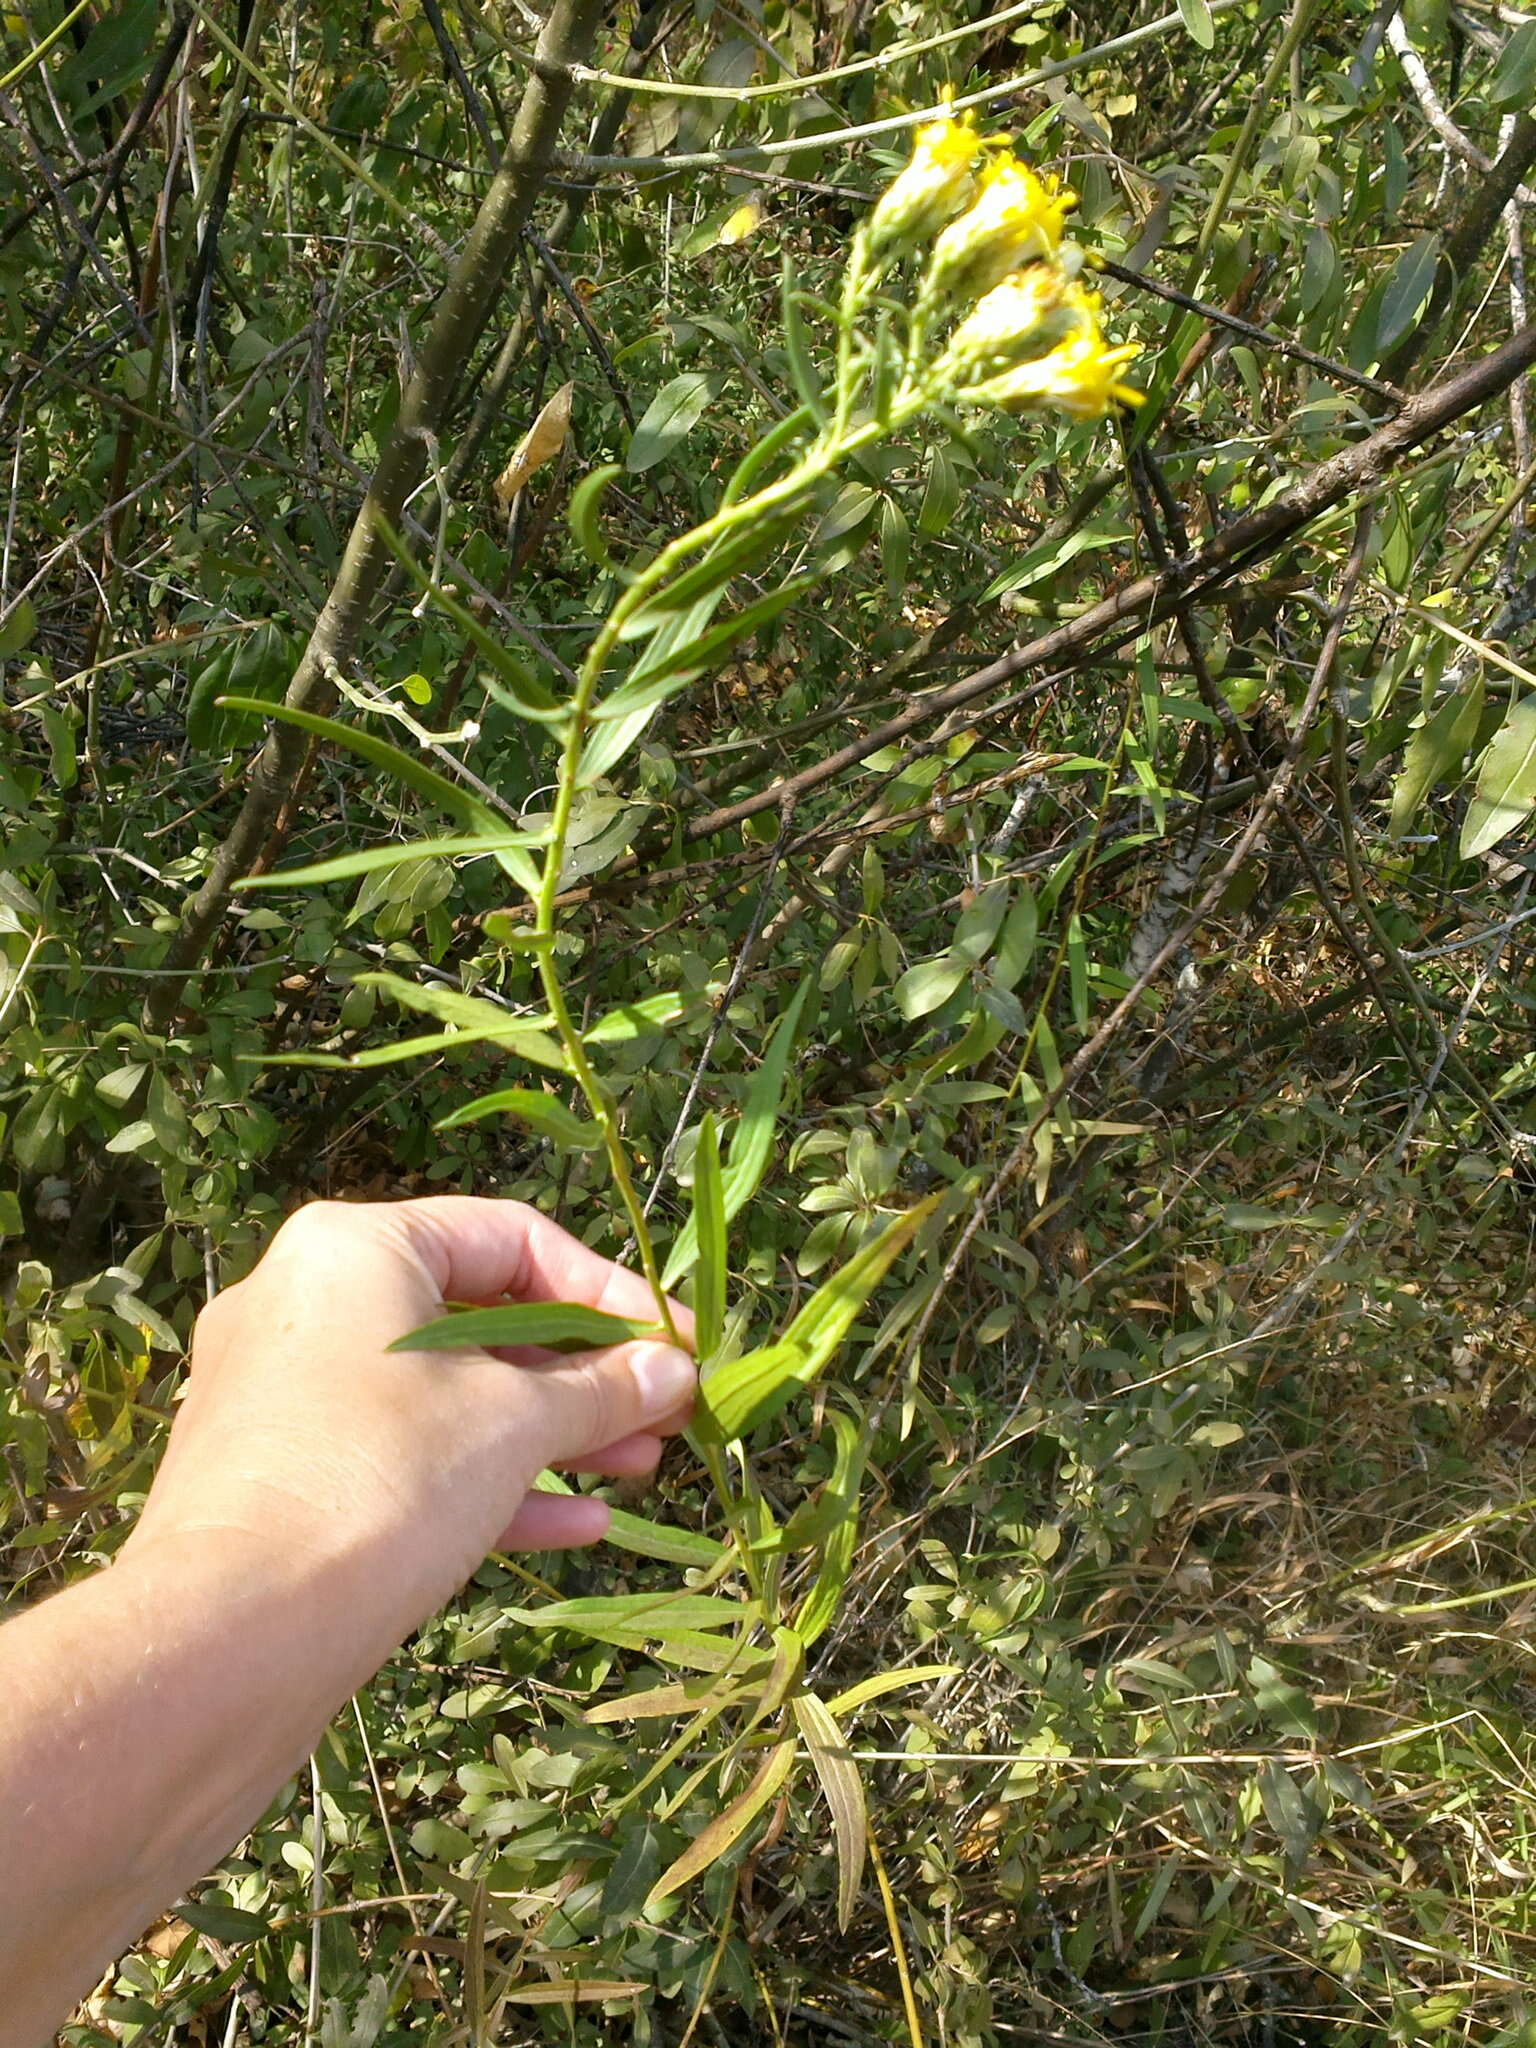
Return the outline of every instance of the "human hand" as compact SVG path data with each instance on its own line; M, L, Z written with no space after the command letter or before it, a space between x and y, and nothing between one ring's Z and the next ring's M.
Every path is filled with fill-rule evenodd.
M591 1497L527 1494L535 1474L546 1465L619 1477L653 1470L665 1435L687 1425L696 1379L691 1359L667 1343L642 1341L566 1358L540 1353L388 1352L391 1342L441 1314L444 1301L570 1300L643 1321L656 1313L647 1282L593 1252L536 1210L512 1201L446 1196L389 1204L313 1203L286 1221L254 1273L217 1297L197 1320L189 1384L129 1553L191 1542L244 1545L262 1570L287 1561L358 1565L383 1634L405 1635L452 1595L492 1548L544 1548L597 1541L609 1510ZM681 1307L673 1315L686 1341L692 1321Z

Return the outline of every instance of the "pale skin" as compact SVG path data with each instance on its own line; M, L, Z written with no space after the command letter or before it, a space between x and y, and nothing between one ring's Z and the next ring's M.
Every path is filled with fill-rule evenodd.
M328 1721L409 1634L450 1599L493 1548L546 1549L598 1540L609 1511L594 1498L528 1493L542 1467L620 1477L648 1472L691 1412L696 1373L686 1351L645 1341L568 1359L469 1352L388 1354L386 1346L456 1301L569 1299L640 1320L655 1317L649 1287L521 1203L444 1197L394 1204L312 1204L286 1223L252 1276L221 1294L197 1321L190 1376L164 1459L137 1527L112 1565L0 1628L0 2048L40 2048L115 1957L238 1842L315 1745Z

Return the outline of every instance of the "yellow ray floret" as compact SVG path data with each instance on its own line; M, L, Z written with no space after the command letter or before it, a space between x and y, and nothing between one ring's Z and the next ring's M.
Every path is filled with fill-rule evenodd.
M948 115L917 129L911 159L878 201L867 226L872 253L881 256L926 240L971 201L975 188L972 168L982 145L970 119Z
M1066 218L1076 204L1076 196L1051 175L1039 176L1008 152L981 170L975 202L937 236L924 296L979 299L1027 261L1053 256L1060 245Z
M1048 405L1079 421L1104 418L1117 406L1137 406L1145 400L1143 392L1120 381L1120 374L1140 350L1135 343L1107 349L1096 330L1077 333L1036 360L1025 362L979 385L968 393L969 400L1011 410Z
M948 352L960 375L984 374L1041 353L1079 333L1099 336L1098 316L1101 298L1065 276L1055 262L1034 262L990 290L955 331Z

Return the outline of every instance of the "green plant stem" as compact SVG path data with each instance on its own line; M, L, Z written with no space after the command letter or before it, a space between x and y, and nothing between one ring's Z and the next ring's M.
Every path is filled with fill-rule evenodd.
M1275 87L1305 35L1317 10L1319 0L1295 0L1291 20L1250 102L1244 123L1224 168L1222 178L1208 210L1184 280L1185 293L1194 293L1216 234L1239 179L1246 166Z
M858 375L853 346L857 316L870 280L856 246L841 306L837 397L832 425L785 475L747 499L721 503L711 518L671 541L626 589L590 645L569 704L548 841L534 904L533 931L540 980L552 1020L574 1078L602 1132L604 1152L664 1328L673 1341L679 1340L642 1203L635 1187L614 1106L591 1063L569 1007L554 957L558 895L584 750L601 681L624 626L687 561L748 522L756 522L807 497L817 483L857 449L892 432L930 402L933 380L909 388L888 421L872 420L850 430L847 424ZM703 1443L697 1447L730 1529L740 1562L756 1595L763 1596L763 1565L751 1549L743 1501L732 1486L721 1447Z

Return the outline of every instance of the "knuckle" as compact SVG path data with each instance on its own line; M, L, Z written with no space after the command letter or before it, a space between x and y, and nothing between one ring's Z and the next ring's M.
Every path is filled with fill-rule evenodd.
M611 1372L605 1371L597 1360L583 1362L574 1378L573 1391L579 1428L584 1442L589 1448L596 1448L611 1440L615 1433L616 1404Z

